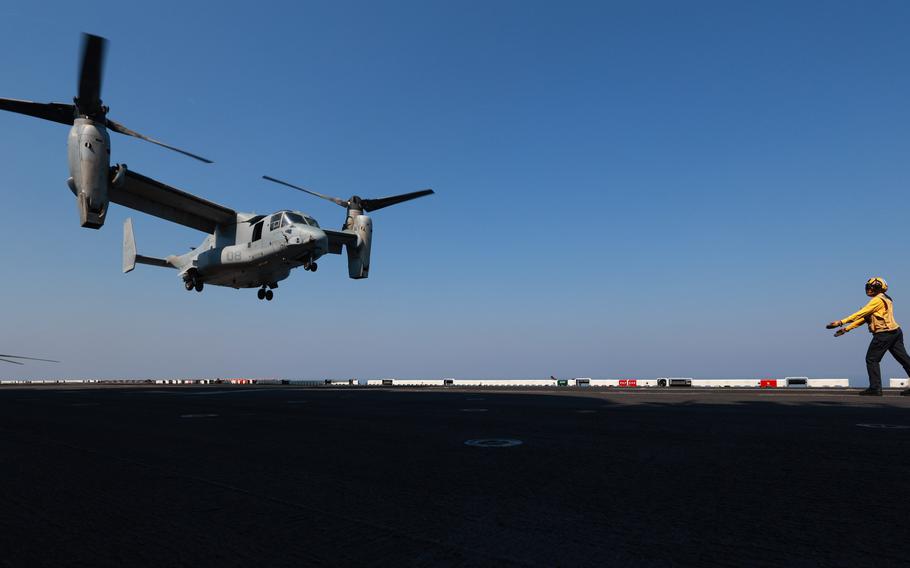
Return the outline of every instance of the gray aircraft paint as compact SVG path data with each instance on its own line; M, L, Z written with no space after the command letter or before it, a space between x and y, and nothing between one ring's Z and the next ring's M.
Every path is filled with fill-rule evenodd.
M298 211L282 210L267 216L235 212L224 206L201 199L183 191L121 167L119 174L123 182L112 186L111 201L127 204L137 210L194 228L212 227L212 231L197 248L182 255L172 255L162 259L138 254L131 219L125 220L123 242L123 272L131 272L137 263L176 269L187 290L203 291L205 284L235 288L259 288L258 298L272 300L272 290L296 268L302 267L314 271L318 268L317 261L326 254L342 254L342 248L347 252L349 278L363 279L369 276L372 235L372 219L362 212L368 208L377 209L432 194L432 189L372 200L353 197L346 201L303 190L346 207L346 219L342 231L321 228L312 216Z
M110 182L110 139L106 128L87 118L78 118L71 129L68 138L68 161L70 176L67 182L76 197L80 216L80 223L82 227L97 228L103 226L108 207L108 186Z
M208 235L197 248L183 255L172 255L162 259L140 256L137 251L131 218L124 222L123 270L130 273L137 263L174 267L188 290L206 284L236 288L276 288L279 282L287 278L294 268L303 267L315 270L317 260L329 252L329 240L325 230L308 224L289 221L288 213L308 219L313 218L299 211L278 211L251 224L247 222L256 216L239 212L234 226L219 226L214 234ZM348 268L352 277L365 278L368 267L371 223L368 217L359 216L357 231L348 232L354 245L348 249L355 266ZM254 240L253 230L258 222L263 224L261 236ZM271 228L272 220L277 216L277 226Z
M268 217L240 213L128 170L125 164L110 167L110 130L145 140L205 162L209 160L140 134L108 118L108 107L101 102L101 89L106 39L85 33L76 96L72 103L38 103L24 100L0 98L0 109L71 125L67 143L69 174L67 184L76 197L81 226L98 229L103 226L110 202L114 202L209 234L199 247L187 254L170 256L164 259L137 254L131 219L124 224L123 271L130 272L137 263L176 268L187 289L201 291L205 284L243 288L260 287L259 297L272 300L272 290L296 267L317 270L316 260L326 254L340 254L346 248L350 278L361 279L369 277L373 221L364 213L432 194L430 189L376 199L363 199L356 195L346 200L328 196L266 176L270 180L331 201L346 208L346 219L342 231L321 230L316 223L290 221L265 228L264 223L276 214L279 221L289 214L303 215L298 212L279 212ZM261 236L251 234L258 223L262 223Z

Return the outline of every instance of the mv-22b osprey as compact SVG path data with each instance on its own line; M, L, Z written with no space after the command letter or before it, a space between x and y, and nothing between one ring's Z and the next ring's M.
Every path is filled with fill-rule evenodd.
M323 228L309 215L296 211L284 210L268 215L241 213L184 192L136 173L126 171L121 185L116 191L119 195L118 202L131 208L209 233L200 246L186 254L155 258L137 254L131 219L125 220L123 244L123 272L131 272L137 263L177 269L187 290L201 292L206 284L236 288L258 288L258 299L272 300L278 282L288 277L292 269L300 267L314 272L318 269L317 260L325 254L341 254L344 247L347 254L349 277L355 279L367 278L369 274L372 236L372 220L365 213L435 193L430 189L376 199L365 199L355 195L346 200L328 196L266 176L264 178L333 202L347 209L346 219L340 231Z
M98 229L103 226L110 202L131 208L209 233L203 244L187 254L158 259L136 255L131 222L126 220L124 236L124 272L132 270L136 262L178 269L187 289L201 291L206 283L237 288L259 288L258 298L271 300L277 283L287 277L291 269L301 266L314 272L317 268L316 259L327 253L341 254L342 248L347 250L350 278L367 278L369 271L372 225L365 213L433 193L427 190L379 199L362 199L356 196L346 200L326 196L289 184L284 184L345 206L348 214L341 232L320 228L312 217L293 211L282 211L268 216L240 213L189 194L127 169L125 163L110 167L110 130L145 140L205 162L209 160L145 136L107 118L108 108L101 101L102 73L106 39L85 33L77 94L72 104L35 102L0 98L0 109L71 125L67 146L70 175L67 184L76 197L82 227Z

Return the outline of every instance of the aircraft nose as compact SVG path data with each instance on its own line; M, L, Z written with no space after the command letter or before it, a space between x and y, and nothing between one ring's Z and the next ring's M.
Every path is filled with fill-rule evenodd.
M313 227L297 227L290 239L290 244L308 245L318 249L327 249L327 236L321 229Z

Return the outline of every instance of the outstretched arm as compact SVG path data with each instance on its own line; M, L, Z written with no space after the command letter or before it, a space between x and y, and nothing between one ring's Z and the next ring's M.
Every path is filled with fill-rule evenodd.
M855 328L858 327L864 323L864 319L860 319L854 321L842 328L837 330L835 337L841 336Z
M826 325L827 330L843 326L843 329L839 329L835 334L836 337L844 334L861 325L866 321L867 317L879 309L884 305L884 301L879 297L874 297L865 306L855 313L848 316L841 320L833 321Z
M847 329L852 329L860 325L865 321L866 317L883 307L884 302L880 297L876 296L869 301L865 306L855 313L848 316L841 320L842 325L850 324L852 321L857 323Z

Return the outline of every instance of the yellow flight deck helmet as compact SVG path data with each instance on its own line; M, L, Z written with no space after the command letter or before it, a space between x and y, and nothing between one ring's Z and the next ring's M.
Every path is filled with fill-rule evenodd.
M887 291L888 287L887 283L883 278L877 277L873 277L866 281L865 286L866 290L871 290L876 293L882 293Z

